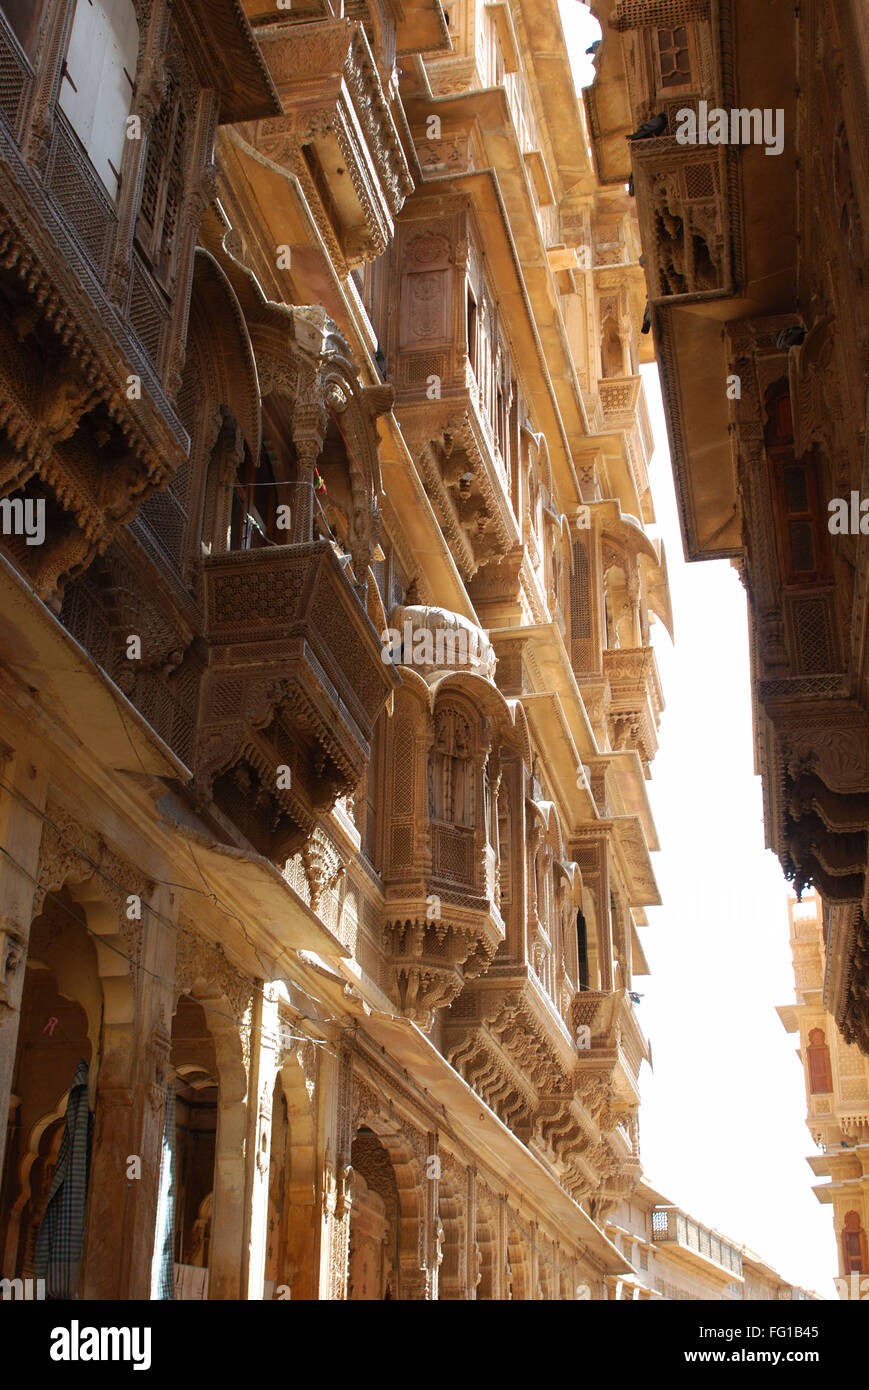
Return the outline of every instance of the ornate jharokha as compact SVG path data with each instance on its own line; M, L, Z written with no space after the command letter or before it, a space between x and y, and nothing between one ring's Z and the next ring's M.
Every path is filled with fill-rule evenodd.
M396 681L365 608L372 558L378 541L380 488L375 420L391 403L391 388L362 388L346 343L322 310L297 308L252 324L254 349L276 410L291 409L291 430L285 458L268 462L270 486L263 466L253 471L242 455L235 477L247 466L274 500L253 494L256 507L273 528L285 517L292 542L240 549L234 542L230 491L215 509L215 540L202 565L205 637L210 651L200 694L200 719L195 766L198 788L235 816L250 803L261 813L261 828L252 836L263 852L282 866L313 831L317 816L330 812L338 797L352 793L365 771L374 722ZM279 324L284 334L279 364L274 360L274 335Z
M437 609L401 605L390 614L390 629L408 634L397 669L402 677L385 740L385 762L389 813L383 839L384 948L392 970L392 988L404 1011L427 1029L436 1011L451 1004L466 982L487 969L504 937L502 894L509 896L511 886L500 879L513 835L509 820L510 799L522 795L522 770L528 759L528 735L521 704L504 699L493 680L494 654L484 634L454 614Z

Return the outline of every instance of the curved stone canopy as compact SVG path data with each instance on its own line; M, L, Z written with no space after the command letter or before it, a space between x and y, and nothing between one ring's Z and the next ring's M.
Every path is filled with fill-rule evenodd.
M389 614L389 637L394 661L416 667L428 682L443 672L465 670L480 675L489 680L493 679L497 658L484 629L462 615L444 608L419 605L396 605Z

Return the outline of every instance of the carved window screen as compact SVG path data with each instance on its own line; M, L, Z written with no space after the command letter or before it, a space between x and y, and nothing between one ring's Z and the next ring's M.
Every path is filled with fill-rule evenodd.
M155 277L168 292L171 288L175 268L181 205L184 187L187 122L178 84L170 78L166 94L156 118L149 139L137 231L138 243Z
M191 455L177 470L168 488L155 493L141 505L134 526L144 525L177 572L183 573L189 522L189 504L194 466L198 451L197 412L202 386L202 374L198 352L193 344L188 352L183 381L177 404L178 414L191 438Z
M691 62L688 31L685 26L673 28L659 28L656 34L657 62L661 89L667 89L690 86L692 81Z
M780 380L766 394L767 422L765 431L767 455L770 467L777 535L783 582L790 585L815 584L829 579L826 518L822 514L818 458L813 452L797 458L794 451L793 429L788 382Z
M468 720L460 710L450 707L440 709L435 720L435 744L432 756L431 812L434 820L459 827L470 828L476 824L476 784L471 726Z
M852 1273L863 1274L869 1272L869 1257L867 1257L867 1245L866 1236L861 1224L859 1214L851 1210L845 1216L842 1234L842 1249L845 1275Z
M809 1085L811 1094L831 1093L833 1089L830 1053L822 1030L817 1028L810 1031L807 1049L807 1056L809 1076Z
M572 549L572 567L570 581L570 604L571 660L575 671L588 671L592 664L592 632L590 598L589 556L584 541L574 541Z
M362 851L372 865L379 871L380 866L377 851L378 808L382 805L382 794L380 768L383 733L383 721L379 718L374 728L371 746L371 757L365 773L363 792L364 800L364 822L362 832Z

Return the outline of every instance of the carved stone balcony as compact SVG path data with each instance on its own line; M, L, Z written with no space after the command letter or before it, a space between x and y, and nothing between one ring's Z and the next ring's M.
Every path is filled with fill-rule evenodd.
M393 234L394 222L414 184L362 24L345 20L325 21L274 24L257 30L257 38L284 106L284 117L258 122L254 142L259 152L289 169L299 178L330 252L350 268L381 255Z
M614 749L635 748L639 753L645 767L654 759L658 748L657 729L664 703L654 648L650 647L605 650L603 656L603 667L610 689L608 720L611 744Z
M646 250L646 269L650 298L653 303L679 297L693 300L717 297L733 291L732 245L741 245L739 228L735 226L729 166L733 163L733 147L680 145L672 134L654 139L634 142L631 149L637 205L643 246ZM680 98L680 108L694 105L693 99Z
M709 1275L713 1270L721 1276L725 1283L742 1279L742 1257L741 1252L711 1230L701 1225L675 1207L656 1207L651 1214L651 1239L657 1245L677 1245L690 1263L694 1264L699 1272Z
M444 378L439 399L424 402L410 399L417 391L398 393L395 409L409 448L463 578L468 579L489 562L502 560L518 543L515 522L509 509L507 472L474 374L470 367L463 364L457 385Z
M202 572L208 664L203 681L195 768L198 787L234 819L259 850L281 865L311 834L316 816L331 809L338 797L355 788L366 768L373 725L391 690L401 683L393 668L382 661L379 638L328 542L230 552L205 559Z
M578 1199L591 1195L600 1203L635 1185L641 1173L632 1128L639 1097L635 1082L641 1060L649 1052L622 994L585 993L577 995L570 1012L573 1037L533 975L514 966L494 964L480 981L465 989L452 1008L444 1026L444 1050L452 1065L514 1132L558 1174L563 1186ZM591 1047L583 1050L576 1041L580 1023L585 1020L591 1030ZM627 1151L620 1123L630 1135Z
M586 1026L590 1031L589 1047L579 1052L579 1076L604 1077L612 1083L614 1103L631 1108L639 1104L639 1074L642 1061L649 1058L648 1044L642 1032L629 996L623 991L582 991L576 995L571 1006L570 1025L575 1036Z

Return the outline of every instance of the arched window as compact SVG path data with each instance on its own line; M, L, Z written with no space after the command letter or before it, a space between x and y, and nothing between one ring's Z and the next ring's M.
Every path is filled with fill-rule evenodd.
M846 1276L851 1273L865 1274L869 1272L869 1256L867 1256L867 1246L866 1235L862 1227L859 1215L856 1211L850 1211L845 1215L842 1233L843 1270Z
M132 103L138 59L139 35L133 0L77 0L60 90L60 106L80 140L98 176L114 200L119 194L121 165L127 137L126 120Z
M824 1032L819 1028L815 1028L810 1031L806 1050L809 1076L809 1088L811 1094L828 1093L833 1091L830 1053L825 1038Z
M447 707L438 712L435 722L435 739L432 763L432 819L461 827L473 827L475 823L475 787L470 723L458 709Z

